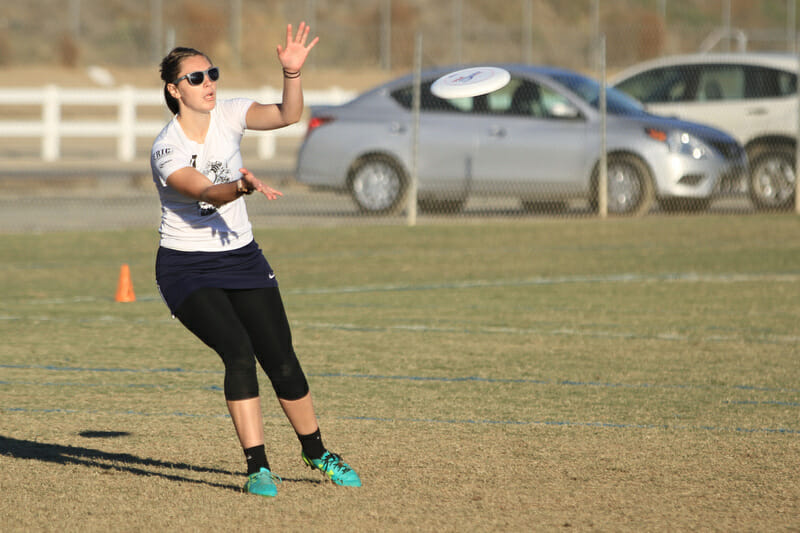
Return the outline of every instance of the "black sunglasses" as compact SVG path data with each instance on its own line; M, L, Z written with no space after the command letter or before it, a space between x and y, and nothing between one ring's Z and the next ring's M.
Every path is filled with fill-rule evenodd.
M186 79L191 86L196 86L202 84L207 73L210 81L217 81L219 78L220 72L218 67L211 67L204 71L198 71L192 72L181 77L174 81L173 84L177 85L181 80Z

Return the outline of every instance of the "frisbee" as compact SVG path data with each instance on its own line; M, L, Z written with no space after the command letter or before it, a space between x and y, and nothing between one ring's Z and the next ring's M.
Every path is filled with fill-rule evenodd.
M505 86L510 80L510 74L503 68L484 66L482 67L473 67L460 70L447 74L437 79L431 86L431 91L435 96L445 99L472 97L493 92Z

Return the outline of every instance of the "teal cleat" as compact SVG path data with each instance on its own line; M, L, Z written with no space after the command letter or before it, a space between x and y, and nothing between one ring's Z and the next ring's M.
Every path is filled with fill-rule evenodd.
M279 484L282 481L280 477L276 476L267 469L262 467L260 471L249 475L248 480L244 486L244 490L249 493L267 497L275 497L277 494L276 480Z
M342 486L361 487L361 481L358 475L348 464L343 461L342 457L327 450L320 459L309 459L303 452L302 459L312 470L315 469L320 471L335 484Z

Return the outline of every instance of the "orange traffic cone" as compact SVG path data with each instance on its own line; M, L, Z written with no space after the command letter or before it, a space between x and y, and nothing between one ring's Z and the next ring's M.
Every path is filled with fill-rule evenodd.
M131 279L129 266L126 263L121 266L115 300L118 302L134 302L136 298L135 297L133 286Z

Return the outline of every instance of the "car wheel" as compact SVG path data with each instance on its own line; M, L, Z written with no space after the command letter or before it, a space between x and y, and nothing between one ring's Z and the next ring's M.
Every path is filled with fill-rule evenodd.
M608 184L607 182L608 200L607 208L608 214L617 215L638 216L648 212L654 200L653 182L649 170L643 162L634 156L626 155L615 155L608 158L607 167ZM596 169L593 184L591 204L596 211L599 204L598 194L599 169Z
M396 161L386 156L371 156L359 160L352 168L348 182L350 192L354 200L362 212L374 214L391 214L400 211L404 206L407 187L407 177Z
M789 147L781 147L767 150L752 158L749 187L750 198L757 209L786 209L793 206L796 176L794 169L794 150Z
M461 212L465 204L465 199L450 199L446 200L434 199L419 199L418 204L419 210L425 213L432 213L453 214Z

